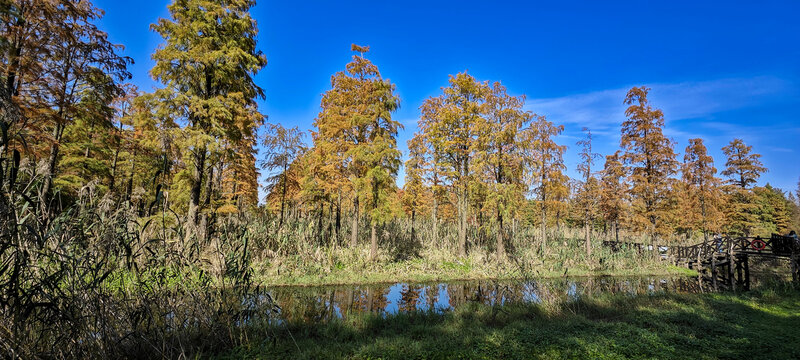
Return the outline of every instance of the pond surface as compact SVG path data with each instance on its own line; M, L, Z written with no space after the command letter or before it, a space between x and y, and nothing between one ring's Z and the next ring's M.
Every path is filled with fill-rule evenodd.
M710 291L710 287L694 278L684 277L607 277L563 278L534 281L492 280L418 284L408 283L306 287L291 286L271 288L268 292L281 308L279 319L284 321L312 323L364 313L384 315L416 311L433 311L440 312L452 310L467 303L474 302L490 305L500 305L516 303L534 303L568 301L605 294L616 294L639 295L663 292L695 293Z

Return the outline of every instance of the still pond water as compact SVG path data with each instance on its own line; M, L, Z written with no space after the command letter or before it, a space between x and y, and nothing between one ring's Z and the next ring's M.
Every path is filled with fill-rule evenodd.
M607 277L587 278L563 278L534 281L495 280L423 284L405 283L336 286L302 287L291 286L271 288L269 293L281 308L279 318L284 321L313 323L365 313L384 315L416 311L431 311L442 312L452 310L467 303L474 302L490 305L503 305L517 303L535 303L569 301L605 294L616 294L639 295L667 292L693 293L710 291L709 285L698 282L697 278L682 277Z

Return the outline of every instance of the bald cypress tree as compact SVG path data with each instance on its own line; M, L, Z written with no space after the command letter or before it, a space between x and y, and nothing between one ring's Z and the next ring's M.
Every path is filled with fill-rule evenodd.
M704 239L708 241L708 231L718 231L721 224L721 204L720 181L716 176L717 170L714 166L713 159L708 153L702 139L689 139L689 144L686 148L682 169L682 180L686 195L681 197L682 208L681 217L684 224L690 229L701 230Z
M389 213L387 198L395 189L394 181L399 167L401 154L397 148L396 135L402 125L391 117L399 106L399 98L395 93L395 85L382 77L377 67L363 55L369 51L369 47L354 45L350 48L359 55L354 55L344 71L338 72L331 77L332 88L323 95L320 112L315 122L318 131L313 133L315 152L322 159L329 159L319 164L334 182L336 188L326 190L330 195L342 188L351 187L353 198L353 220L351 245L356 245L358 226L359 198L368 200L368 214L371 226L371 259L377 255L377 226L386 220Z
M668 234L671 230L667 221L671 210L671 176L676 173L678 164L673 148L673 142L663 134L664 116L662 110L653 108L647 98L650 89L646 87L634 87L627 93L624 103L630 106L624 111L627 118L622 125L621 147L624 151L622 159L628 170L630 187L629 192L631 196L633 209L632 224L636 230L647 232L654 243L658 234Z
M547 240L547 232L548 214L557 213L564 205L563 200L569 194L568 179L564 172L566 168L563 159L563 155L567 146L556 144L554 137L560 135L564 130L564 125L556 125L548 120L543 116L535 116L533 120L528 127L522 130L520 141L524 146L523 154L526 159L526 177L530 190L538 199L541 238L540 245L543 253Z
M34 143L33 150L44 154L45 164L39 196L43 214L49 214L50 210L53 181L58 175L58 164L62 157L62 142L66 128L80 118L87 121L108 123L113 116L112 101L123 93L119 83L130 76L126 68L131 59L118 55L122 46L110 43L105 32L99 29L95 23L102 17L103 12L89 1L74 2L45 0L41 1L13 1L13 13L18 14L15 26L4 25L4 35L18 35L9 43L4 43L12 53L6 53L9 63L0 70L6 77L5 95L11 95L10 101L28 116L27 129L11 129L27 134L25 141ZM12 116L3 122L0 126L15 126ZM30 37L39 37L33 40L23 40ZM0 152L4 151L6 139ZM27 79L20 76L30 75ZM5 136L9 129L4 129Z
M187 236L194 234L199 221L198 215L210 205L214 164L220 162L226 152L241 152L242 146L224 146L225 143L238 145L247 141L246 147L253 148L254 142L253 132L263 121L263 116L256 111L255 99L263 96L263 90L253 82L253 75L266 65L266 58L256 47L256 23L249 14L249 9L255 4L255 0L175 0L169 7L170 19L161 19L151 27L163 37L164 42L152 56L156 63L150 73L165 86L155 93L164 111L168 111L173 121L181 127L177 137L185 168L175 176L189 179ZM250 155L241 159L250 163L249 167L256 167ZM201 204L201 195L205 187L206 199Z
M268 171L278 171L278 173L268 177L265 189L268 193L278 192L280 199L280 204L279 227L283 226L285 212L286 199L290 180L289 166L303 153L302 138L303 133L296 127L290 128L286 128L279 124L269 124L267 128L267 134L264 139L263 143L265 150L265 156L261 163L261 167Z
M416 223L417 215L422 211L428 197L429 192L425 185L424 179L427 166L427 160L426 151L423 138L420 134L415 134L413 138L408 141L408 147L409 153L408 158L405 163L405 183L403 189L403 204L407 209L411 216L412 226L412 237L416 239Z
M731 141L729 145L722 148L723 152L727 158L722 175L728 176L728 185L725 189L727 197L727 205L725 209L726 223L726 230L732 234L749 236L754 228L758 226L757 199L751 188L757 181L761 174L767 170L760 161L761 155L752 152L752 147L745 144L743 140L738 138Z
M611 231L614 235L616 241L619 241L619 226L626 209L626 188L624 182L625 174L625 170L620 158L621 158L620 151L614 153L606 156L604 167L600 175L600 185L599 208L605 221L611 227Z
M520 132L527 125L533 115L523 110L526 96L509 96L506 88L499 82L494 82L484 107L486 121L479 123L482 129L478 139L481 149L474 160L479 172L478 179L486 190L485 199L481 205L481 210L488 213L491 220L498 230L496 237L496 249L499 260L505 258L505 244L508 239L507 225L517 212L524 197L523 174L523 160L521 155Z
M456 195L456 203L458 230L458 250L461 255L466 254L467 228L470 188L476 175L476 171L473 161L477 152L481 150L481 143L479 139L481 124L485 122L484 105L491 90L488 82L481 82L465 72L450 76L448 87L443 87L441 95L426 99L421 107L422 115L419 125L431 146L431 150L435 153L433 166L446 182L447 187Z
M591 233L591 228L596 214L599 195L599 183L592 170L596 158L600 156L592 151L592 132L586 126L582 129L586 134L585 138L576 143L581 146L580 157L581 161L576 168L581 175L581 183L578 189L577 197L583 214L585 246L587 256L591 256L592 251L590 239Z

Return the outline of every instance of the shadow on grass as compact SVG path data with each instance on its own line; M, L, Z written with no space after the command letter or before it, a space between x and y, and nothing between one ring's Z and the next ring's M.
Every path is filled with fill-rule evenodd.
M742 294L662 294L636 297L612 295L561 304L492 306L469 304L449 313L414 312L383 317L374 315L351 316L347 319L316 324L292 324L271 329L272 337L218 356L225 358L255 357L262 358L371 358L398 359L421 358L662 358L682 359L691 358L800 359L800 292L783 287L773 288Z

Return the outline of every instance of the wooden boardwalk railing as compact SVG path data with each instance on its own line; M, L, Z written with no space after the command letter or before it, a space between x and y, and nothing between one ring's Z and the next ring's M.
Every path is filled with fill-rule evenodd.
M656 247L661 258L671 261L678 265L684 265L701 273L701 276L707 276L716 289L718 282L731 288L741 287L748 290L750 284L749 273L749 257L785 258L790 260L791 271L793 280L796 284L800 284L800 241L793 237L772 234L769 238L756 237L718 238L689 246L674 246L606 241L602 244L617 252L623 249L634 249L639 252L652 251Z

